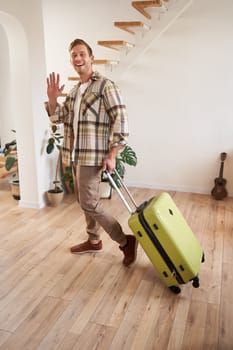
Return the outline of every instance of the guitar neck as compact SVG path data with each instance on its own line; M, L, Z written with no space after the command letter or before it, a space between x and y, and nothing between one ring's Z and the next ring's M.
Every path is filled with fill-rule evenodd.
M223 178L224 165L224 161L221 162L221 163L219 175L219 178Z

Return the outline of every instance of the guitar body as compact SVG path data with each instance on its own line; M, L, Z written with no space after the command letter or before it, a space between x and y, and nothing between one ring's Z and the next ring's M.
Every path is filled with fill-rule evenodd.
M227 197L228 194L225 186L226 186L227 181L224 179L219 177L215 179L215 185L211 192L212 196L217 200L221 200Z
M228 193L226 188L226 184L227 182L225 178L223 178L223 173L224 161L226 158L226 153L221 153L221 163L219 177L215 178L215 185L211 192L211 195L217 200L221 200L227 197Z

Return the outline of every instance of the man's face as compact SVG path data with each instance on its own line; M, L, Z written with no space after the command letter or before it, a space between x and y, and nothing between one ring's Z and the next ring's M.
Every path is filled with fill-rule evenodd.
M90 56L88 51L85 45L75 45L70 52L70 60L76 72L80 75L88 74L88 73L92 72L92 65L94 58L94 56L92 55Z

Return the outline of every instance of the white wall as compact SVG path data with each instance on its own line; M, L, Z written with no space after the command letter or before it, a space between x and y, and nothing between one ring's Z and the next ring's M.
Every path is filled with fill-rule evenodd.
M136 171L130 169L128 173L130 182L142 186L153 186L161 188L210 193L214 178L219 173L219 153L223 151L229 153L225 166L225 175L228 180L228 191L233 194L233 181L232 177L233 167L233 149L232 132L233 128L232 107L233 70L232 66L233 58L233 43L232 39L233 31L233 2L229 0L219 2L211 0L202 1L196 0L187 10L163 35L159 40L155 40L141 57L135 60L134 64L121 80L121 85L126 95L126 99L131 120L131 141L137 149L139 157L139 163Z
M15 124L14 119L11 112L9 113L10 104L9 103L10 90L9 77L10 73L9 56L9 49L7 37L5 32L2 26L0 24L0 41L1 45L0 66L0 112L1 119L0 128L0 135L2 147L8 142L14 139L15 135L10 130L15 128Z
M142 16L133 9L129 0L121 0L117 1L109 0L98 0L90 2L83 0L69 0L65 2L62 0L42 0L43 6L45 33L45 40L47 67L47 73L52 71L59 72L63 81L67 83L67 90L71 84L66 81L69 75L75 75L69 60L68 46L71 41L76 38L81 38L87 41L93 49L95 57L99 59L104 58L118 58L118 52L101 47L96 44L98 40L120 39L125 36L127 37L127 33L125 34L113 26L114 21L129 15L133 12L136 19ZM128 11L125 13L125 8Z
M19 141L19 149L23 151L20 159L23 188L23 199L21 205L34 206L42 206L43 194L48 185L48 172L47 161L43 151L43 138L48 125L47 117L42 105L46 95L45 70L60 72L64 82L73 72L69 62L68 45L75 37L80 37L88 41L93 48L96 58L121 58L121 63L115 71L106 73L117 82L122 91L128 110L131 135L129 141L138 154L138 167L127 169L127 183L139 186L209 193L219 169L219 154L223 151L228 153L224 174L228 181L228 192L233 195L233 184L231 177L233 168L232 157L232 134L233 126L231 94L233 77L232 62L233 54L232 39L233 23L232 19L233 5L232 0L222 0L220 5L219 0L170 0L170 10L158 20L158 16L153 12L152 22L146 19L132 7L130 0L99 0L89 3L84 0L70 0L66 3L62 0L42 0L44 20L45 46L44 46L42 18L40 1L0 0L0 10L13 16L20 25L20 29L25 35L24 39L27 45L26 62L29 66L26 80L22 78L18 86L18 103L22 105L22 100L29 98L29 105L26 106L27 116L17 114L17 128L21 134ZM152 25L152 31L142 39L128 34L112 26L115 20L142 20ZM98 40L110 40L123 39L136 42L137 46L126 56L119 55L116 51L100 47L96 44ZM6 47L4 33L0 33L0 44ZM20 50L14 52L15 61L22 56ZM31 195L33 186L37 189L36 198ZM46 69L43 54L46 53ZM184 13L180 10L187 4ZM67 91L72 84L67 84Z
M13 0L10 2L6 0L0 0L0 23L5 35L1 35L0 47L6 60L8 56L8 62L1 86L1 94L5 103L4 110L8 112L1 116L1 121L9 116L9 120L14 120L14 127L16 128L21 198L20 205L30 207L40 207L44 205L44 195L46 184L46 177L45 156L42 152L42 141L44 133L48 126L48 122L44 115L43 101L45 98L45 54L43 36L43 28L41 4L39 0L34 0L29 2L25 0L20 2ZM3 88L9 84L10 89L10 93ZM7 46L4 38L7 38ZM9 67L9 75L7 73Z
M70 0L67 7L62 1L44 0L47 63L48 71L54 70L61 73L63 81L73 73L70 66L67 48L70 41L76 37L82 37L92 45L96 58L118 58L116 52L96 46L97 40L123 39L134 41L134 37L114 27L113 22L117 20L142 20L152 25L152 32L142 40L136 39L140 49L132 50L115 71L109 73L118 83L122 91L128 110L131 134L130 143L138 153L138 167L127 169L127 182L137 186L147 186L158 188L210 193L214 179L218 175L220 163L219 158L220 152L228 152L224 174L228 181L228 191L233 195L233 183L232 178L233 164L232 160L233 150L232 134L233 126L231 94L233 81L233 38L233 1L223 0L220 5L218 0L171 1L169 11L158 20L158 16L152 12L152 21L149 21L131 7L131 1L96 1L90 5L84 1ZM181 8L175 13L176 6ZM56 2L56 11L53 10ZM128 66L123 62L128 61ZM181 11L186 6L185 11Z

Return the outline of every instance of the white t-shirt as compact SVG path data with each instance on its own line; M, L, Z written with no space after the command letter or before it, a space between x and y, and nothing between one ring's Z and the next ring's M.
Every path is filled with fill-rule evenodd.
M82 96L84 93L89 84L89 82L85 82L87 83L81 83L81 84L77 92L77 95L75 100L74 109L73 129L74 131L74 148L77 142L78 124L79 114L80 104ZM72 159L73 161L74 159L74 150L73 148Z

